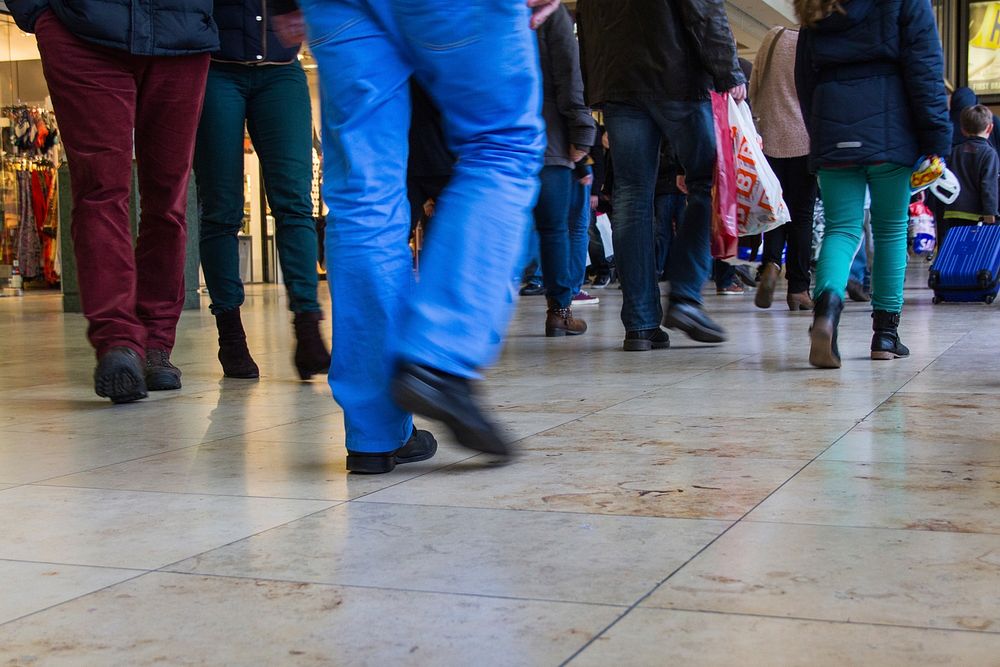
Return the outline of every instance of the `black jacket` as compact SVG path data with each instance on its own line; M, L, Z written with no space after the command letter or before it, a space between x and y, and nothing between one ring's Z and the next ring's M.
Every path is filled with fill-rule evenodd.
M639 98L679 100L707 100L710 90L725 91L746 81L737 62L737 55L723 0L578 0L577 17L588 102L595 105L610 101L625 102Z
M596 122L584 101L583 86L580 69L579 48L573 29L573 21L566 8L561 6L537 32L543 83L543 114L546 124L547 142L544 165L573 167L569 152L570 143L584 149L594 145L596 133Z
M961 129L960 118L962 112L967 108L979 104L978 96L968 87L959 87L952 93L949 113L953 124L953 148L967 140ZM994 113L993 117L994 131L990 136L988 142L1000 155L1000 119Z
M835 13L819 22L815 27L800 30L796 62L796 84L811 143L810 163L814 169L825 164L867 165L887 162L910 167L924 154L947 155L951 148L952 130L948 116L941 48L931 7L927 0L853 0L843 4L845 14Z
M250 63L287 63L295 60L300 46L289 48L282 45L272 27L271 22L273 6L268 0L214 0L214 18L219 28L220 50L213 55L213 59L227 62Z
M947 206L946 210L986 216L996 215L998 211L998 171L1000 171L1000 158L987 140L980 137L970 137L952 151L949 167L957 177L961 185L961 192L955 202Z
M51 9L64 26L77 37L92 43L142 56L176 56L216 51L219 46L218 32L213 17L213 0L8 0L7 5L19 27L26 32L33 32L36 20L46 9Z

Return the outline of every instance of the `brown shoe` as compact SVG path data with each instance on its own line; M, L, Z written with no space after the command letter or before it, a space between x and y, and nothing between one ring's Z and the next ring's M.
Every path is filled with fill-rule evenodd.
M777 280L780 275L780 267L774 263L768 262L762 268L758 285L755 297L755 305L759 308L766 309L770 308L773 302L774 291Z
M587 331L587 325L585 321L574 317L571 308L561 308L557 305L550 303L545 324L545 335L548 337L560 337L570 335L580 335Z
M791 311L811 311L814 307L814 303L811 298L808 291L796 293L789 293L787 296L787 302L788 306Z

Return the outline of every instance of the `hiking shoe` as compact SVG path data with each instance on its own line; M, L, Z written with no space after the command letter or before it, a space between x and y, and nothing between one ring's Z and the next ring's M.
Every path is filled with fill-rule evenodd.
M115 404L132 402L148 397L143 362L139 355L130 348L121 346L111 348L100 357L94 374L95 392L98 396L108 398Z
M181 371L170 362L170 352L163 349L146 349L145 381L149 391L157 391L176 390L181 388Z

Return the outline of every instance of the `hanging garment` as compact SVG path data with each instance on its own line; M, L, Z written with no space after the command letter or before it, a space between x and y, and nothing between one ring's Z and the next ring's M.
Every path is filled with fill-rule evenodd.
M30 173L22 170L18 175L19 224L18 231L18 255L20 273L25 280L31 280L38 276L41 270L41 256L42 248L33 210L31 190Z

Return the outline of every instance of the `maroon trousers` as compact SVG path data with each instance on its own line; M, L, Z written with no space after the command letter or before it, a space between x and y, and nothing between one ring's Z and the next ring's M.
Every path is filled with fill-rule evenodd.
M83 312L88 321L88 338L99 356L114 346L126 346L144 356L146 348L172 350L177 322L183 307L187 189L209 62L209 54L172 57L135 56L123 51L97 46L74 36L50 10L38 18L36 34L44 71L68 160L73 195L72 232ZM133 131L141 210L138 239L133 249L129 217L133 148Z

